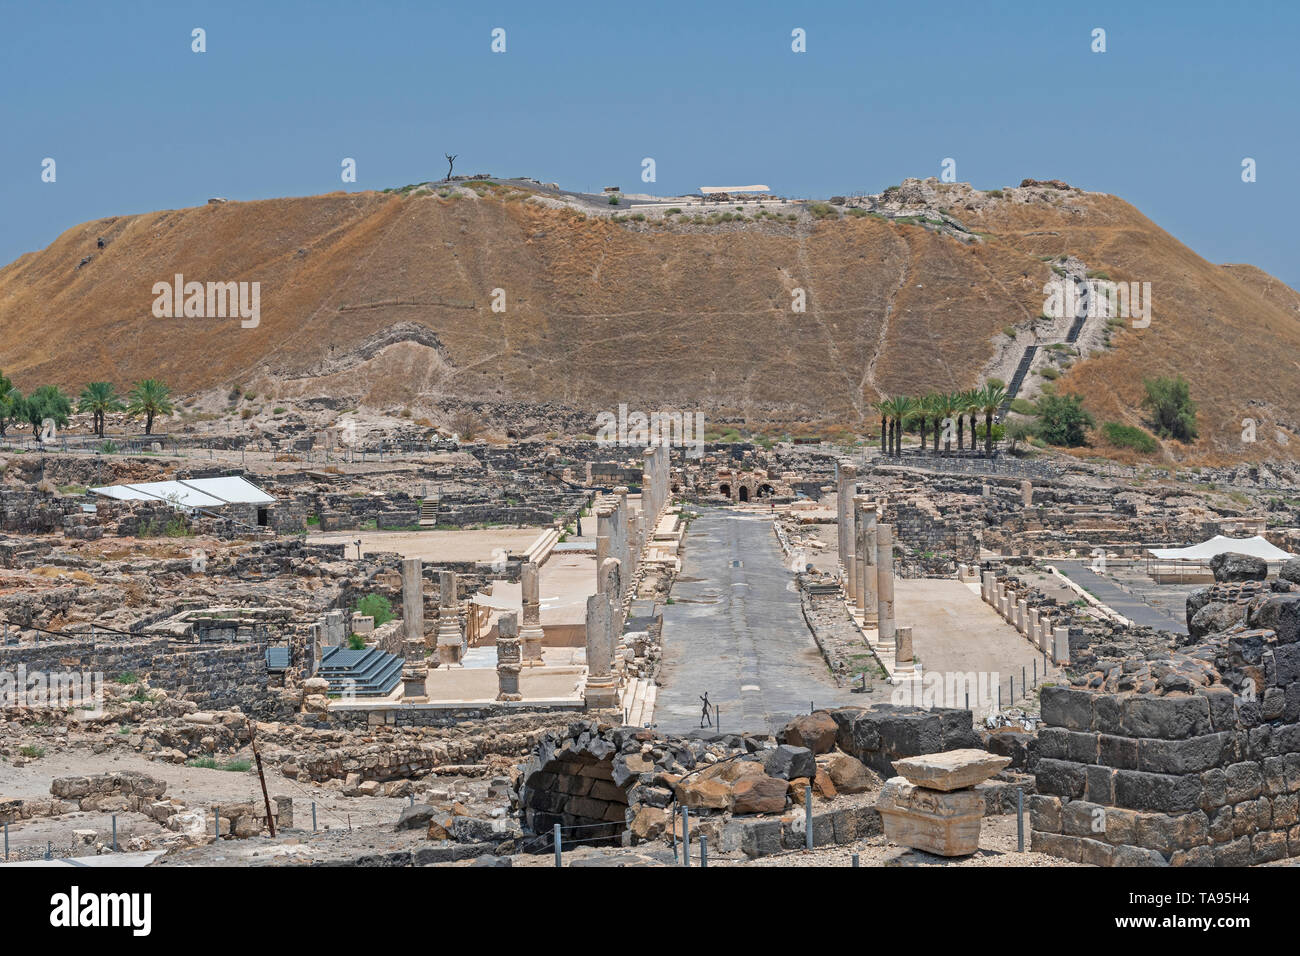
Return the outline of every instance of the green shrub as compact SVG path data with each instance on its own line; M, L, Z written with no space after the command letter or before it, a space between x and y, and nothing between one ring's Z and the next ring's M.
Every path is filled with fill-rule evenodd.
M373 616L375 628L381 626L389 621L395 619L395 615L388 599L382 595L372 593L365 596L358 601L356 607L356 612L364 616Z
M1190 397L1188 382L1180 376L1145 379L1143 384L1147 393L1142 405L1152 414L1154 429L1159 436L1187 442L1197 439L1196 418L1196 404Z
M1156 452L1158 446L1154 438L1144 430L1140 428L1111 421L1103 424L1101 430L1103 435L1108 443L1117 448L1129 448L1145 454Z
M219 763L216 759L209 757L190 759L185 766L204 769L213 769L234 772L246 772L251 769L251 762L243 759L232 760L225 763Z
M1053 395L1045 395L1039 402L1037 407L1039 420L1037 430L1038 436L1049 444L1060 446L1075 447L1086 444L1086 429L1096 426L1093 418L1082 406L1082 397L1077 395Z
M361 636L357 634L350 634L347 640L347 645L350 650L364 650L366 646L365 639Z

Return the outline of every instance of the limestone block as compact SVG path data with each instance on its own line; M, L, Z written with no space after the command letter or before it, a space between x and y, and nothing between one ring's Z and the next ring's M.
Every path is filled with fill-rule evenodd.
M876 804L882 818L886 838L895 843L943 856L961 856L973 853L978 849L980 826L983 810L983 796L971 789L943 792L917 787L902 777L895 777L887 781Z
M996 755L983 750L969 748L902 758L894 761L894 771L915 785L937 791L949 792L974 786L990 778L1011 764L1011 758Z

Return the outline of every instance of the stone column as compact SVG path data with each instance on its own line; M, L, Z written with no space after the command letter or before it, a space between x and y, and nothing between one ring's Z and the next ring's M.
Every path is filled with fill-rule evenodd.
M850 459L842 458L837 461L837 516L839 549L838 553L840 565L843 570L842 578L846 597L852 602L854 586L852 574L854 521L852 502L856 488L856 468Z
M655 503L655 497L657 493L656 466L656 448L648 447L643 450L642 477L642 491L641 500L642 511L649 521L658 513Z
M893 563L892 546L892 526L883 523L877 525L877 576L878 640L881 644L892 645L895 639Z
M428 669L426 658L427 650L424 637L422 561L418 558L403 559L401 567L403 621L402 626L404 663L402 671L403 697L407 699L422 698L428 694L426 684Z
M604 595L595 594L588 596L586 608L586 649L588 673L584 693L585 702L588 709L611 708L617 706L617 680L611 671L610 643L609 639L610 623L610 607Z
M1040 625L1039 632L1037 636L1037 646L1040 651L1045 653L1050 650L1049 646L1053 632L1051 619L1045 616L1040 618Z
M895 663L897 670L906 671L913 669L914 659L912 635L912 626L897 626L896 631L897 641L895 647Z
M1015 626L1020 633L1024 634L1026 630L1028 603L1027 599L1022 598L1017 601L1015 616Z
M439 573L440 587L439 620L436 645L439 660L442 666L460 665L464 641L459 620L459 607L457 592L456 576L454 572L442 571Z
M877 515L875 502L864 498L860 500L858 516L858 533L861 543L858 549L862 556L859 578L861 585L857 606L862 610L864 624L875 624L878 619L877 541L878 533Z
M615 536L611 543L614 547L613 556L619 559L629 578L635 571L635 562L631 547L631 541L630 516L627 502L628 494L628 487L620 486L613 489L616 496L615 525L616 530Z
M541 666L543 662L543 645L544 631L540 624L540 601L539 568L533 561L527 561L521 567L521 595L522 629L520 633L522 644L522 666Z
M499 692L496 699L502 701L515 701L522 700L519 687L521 665L520 642L518 634L518 620L514 612L502 613L498 623L498 633L496 646L497 656L497 672Z
M625 615L622 599L622 564L615 558L607 558L598 569L598 596L602 596L609 606L610 611L608 625L609 652L611 661L619 661L617 654L619 641L621 637Z
M1069 632L1067 627L1055 627L1054 632L1054 637L1052 653L1053 662L1058 665L1069 665Z
M1037 608L1029 608L1027 612L1027 623L1025 632L1025 636L1029 638L1031 642L1036 643L1038 638L1039 620L1039 612Z
M1022 505L1027 508L1032 506L1033 490L1032 482L1029 480L1022 480L1021 485Z

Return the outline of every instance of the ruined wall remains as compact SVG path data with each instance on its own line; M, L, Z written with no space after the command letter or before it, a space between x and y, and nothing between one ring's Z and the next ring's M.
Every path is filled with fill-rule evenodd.
M829 712L836 724L836 746L886 778L894 776L893 759L964 748L981 748L982 744L972 725L971 710L944 708L922 708L880 704L868 708L846 707Z
M1247 625L1165 658L1123 660L1077 678L1074 686L1044 687L1036 772L1038 795L1030 801L1033 849L1073 860L1102 865L1248 865L1300 855L1300 593L1263 596L1250 610Z
M217 710L236 707L259 716L287 715L278 695L268 688L264 643L179 644L164 636L137 640L97 641L86 639L56 640L0 647L0 669L15 672L21 665L31 672L61 673L72 669L102 674L105 681L111 681L123 674L133 674L153 687L192 699L205 708Z

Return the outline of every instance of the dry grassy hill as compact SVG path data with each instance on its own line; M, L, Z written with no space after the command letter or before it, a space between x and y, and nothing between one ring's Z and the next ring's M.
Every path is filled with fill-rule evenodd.
M1068 253L1115 278L1152 282L1154 306L1150 328L1121 330L1111 350L1074 366L1057 387L1082 393L1098 419L1139 423L1143 376L1181 372L1200 405L1201 440L1179 457L1295 457L1300 450L1300 294L1255 268L1207 263L1119 198L1074 192L1054 199L1029 190L994 197L964 188L952 193L951 212L986 241L967 244L937 232L870 217L710 225L618 222L554 208L496 188L454 197L370 193L223 204L86 222L0 270L0 366L24 391L49 381L77 391L88 380L162 377L182 394L242 385L270 398L334 397L382 408L431 408L455 399L564 404L584 409L702 407L712 422L845 424L864 431L876 420L870 404L882 395L977 385L1006 325L1030 325L1041 312L1049 257ZM177 273L192 281L260 281L261 325L244 330L237 319L154 319L152 285ZM1240 445L1241 418L1260 420L1256 447ZM807 289L807 312L791 312L791 289ZM493 289L505 290L506 312L492 312Z

